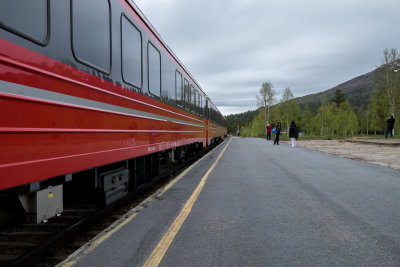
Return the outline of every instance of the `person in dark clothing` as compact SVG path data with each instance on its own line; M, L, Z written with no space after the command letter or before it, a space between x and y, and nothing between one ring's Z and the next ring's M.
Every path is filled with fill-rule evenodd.
M281 124L282 123L278 122L275 129L276 129L275 135L274 146L275 144L279 145L279 137L281 128Z
M290 137L292 142L292 146L291 146L292 148L296 147L296 141L298 137L298 129L296 125L294 120L292 120L289 130L289 137Z
M393 116L393 115L391 115L386 122L387 124L385 134L385 138L387 138L388 134L389 131L392 138L393 136L393 132L395 120Z

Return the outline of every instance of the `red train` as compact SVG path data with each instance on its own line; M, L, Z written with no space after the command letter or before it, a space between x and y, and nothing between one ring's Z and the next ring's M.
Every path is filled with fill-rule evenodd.
M26 212L39 222L62 212L64 199L86 194L91 198L99 196L108 204L147 183L158 173L160 158L167 157L173 159L183 157L186 151L204 147L226 136L226 121L198 84L157 33L133 2L126 0L67 0L61 1L39 0L3 0L0 4L0 193L0 209L10 209L10 205L17 198Z

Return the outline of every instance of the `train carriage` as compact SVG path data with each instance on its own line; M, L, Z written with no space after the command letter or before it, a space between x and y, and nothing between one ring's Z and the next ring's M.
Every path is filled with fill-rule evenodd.
M62 212L63 200L66 195L78 192L100 192L106 205L143 185L156 174L161 152L173 159L182 157L187 149L204 147L226 136L226 121L192 76L164 42L133 2L125 0L68 0L61 1L39 0L2 0L0 6L0 197L12 198L17 197L27 213L34 215L35 220L39 222ZM74 185L72 190L67 187L69 183Z

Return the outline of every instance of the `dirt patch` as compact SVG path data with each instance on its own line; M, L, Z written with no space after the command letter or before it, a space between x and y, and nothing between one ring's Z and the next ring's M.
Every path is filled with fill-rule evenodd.
M346 141L332 140L298 140L297 145L299 147L320 151L336 155L342 157L369 162L378 165L395 169L400 170L400 140L386 140L378 139L376 140L370 139L366 142L363 140L350 140ZM292 143L288 142L286 143L290 144Z

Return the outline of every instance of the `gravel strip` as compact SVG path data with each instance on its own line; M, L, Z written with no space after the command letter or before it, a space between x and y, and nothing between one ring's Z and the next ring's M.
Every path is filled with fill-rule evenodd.
M351 159L365 161L382 166L400 170L400 146L396 145L387 146L386 142L392 144L400 143L400 140L368 140L368 143L364 142L358 142L353 140L349 141L331 140L303 140L299 139L296 146L305 148L324 152ZM285 143L291 144L289 141Z

